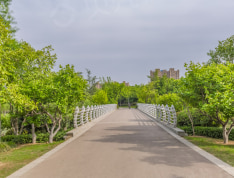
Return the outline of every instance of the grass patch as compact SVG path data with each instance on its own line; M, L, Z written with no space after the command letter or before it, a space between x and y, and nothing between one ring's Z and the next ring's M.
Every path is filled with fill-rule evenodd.
M4 178L11 174L20 168L29 163L37 158L41 156L55 147L59 144L63 142L64 141L58 141L60 142L55 142L51 144L42 143L38 144L28 144L19 146L19 147L6 152L0 152L0 178Z
M217 139L205 137L197 136L189 136L184 138L188 140L191 142L204 150L217 157L218 158L234 167L234 141L229 141L229 144L223 144L223 140L221 139Z
M12 149L11 146L4 142L0 142L0 152L3 152L8 151Z

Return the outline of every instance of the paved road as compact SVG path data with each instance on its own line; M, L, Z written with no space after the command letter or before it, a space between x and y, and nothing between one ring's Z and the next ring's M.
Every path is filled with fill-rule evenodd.
M133 109L121 109L114 112L109 116L97 124L84 134L57 152L22 176L24 178L217 178L228 178L233 177L191 149L180 142L163 130L154 122L138 111Z

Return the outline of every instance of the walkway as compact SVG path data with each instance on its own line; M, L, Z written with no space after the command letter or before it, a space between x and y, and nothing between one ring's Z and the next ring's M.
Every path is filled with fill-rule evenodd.
M191 149L180 142L162 129L154 122L139 111L132 109L119 109L103 120L98 123L83 135L76 139L22 176L24 178L210 178L228 178L233 177Z

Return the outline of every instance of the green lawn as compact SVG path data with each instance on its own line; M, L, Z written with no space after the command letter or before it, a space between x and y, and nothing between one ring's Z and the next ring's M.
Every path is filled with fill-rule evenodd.
M39 144L34 144L36 145L28 144L24 145L6 152L0 152L0 178L4 178L9 175L11 174L20 168L34 160L47 152L55 147L63 141L59 141L61 142L55 142L51 144L45 144L47 143Z
M189 141L198 146L204 150L210 153L223 161L231 165L232 166L234 166L234 141L229 141L229 144L227 145L223 144L223 140L221 139L216 139L204 137L196 137L188 136L190 137L185 137L185 139L189 140Z

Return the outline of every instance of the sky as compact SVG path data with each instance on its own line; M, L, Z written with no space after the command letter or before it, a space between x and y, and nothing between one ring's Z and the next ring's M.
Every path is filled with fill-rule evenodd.
M77 72L82 72L86 77L86 69L90 70L93 76L102 77L110 76L112 80L120 82L125 81L130 83L130 85L141 84L145 84L149 82L148 76L151 70L158 68L163 69L175 68L180 70L180 76L184 76L185 72L184 63L195 62L205 62L209 60L207 53L218 45L218 41L222 41L234 34L234 0L126 0L42 0L38 1L26 0L12 0L11 10L19 29L16 34L16 39L26 41L38 50L50 44L54 48L58 58L56 63L55 70L58 70L59 65L73 64Z

